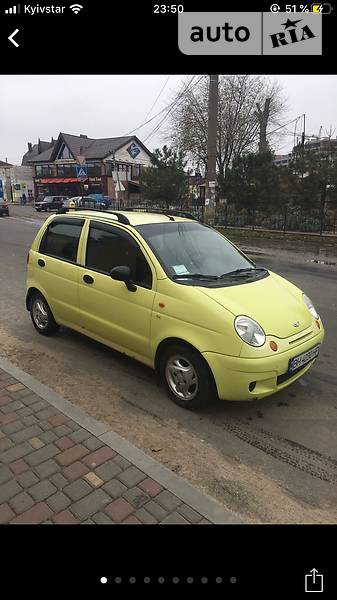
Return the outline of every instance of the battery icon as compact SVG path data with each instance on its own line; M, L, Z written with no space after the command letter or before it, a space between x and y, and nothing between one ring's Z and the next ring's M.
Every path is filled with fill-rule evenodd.
M331 4L326 3L320 4L316 3L318 4L312 4L311 7L311 11L312 13L325 14L329 14L332 12L332 8Z

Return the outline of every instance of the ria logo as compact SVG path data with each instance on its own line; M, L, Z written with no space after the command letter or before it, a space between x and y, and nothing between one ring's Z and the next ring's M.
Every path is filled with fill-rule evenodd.
M302 22L302 19L292 21L288 18L286 22L281 24L283 26L285 31L282 31L278 33L272 34L270 36L272 43L273 48L282 46L286 46L289 44L297 43L303 41L316 37L314 33L311 30L308 25L299 26L297 30L297 24Z

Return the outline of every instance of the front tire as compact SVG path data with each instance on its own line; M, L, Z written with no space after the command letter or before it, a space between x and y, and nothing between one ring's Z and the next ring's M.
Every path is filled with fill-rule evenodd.
M171 399L179 406L189 410L194 410L210 405L217 397L216 386L211 372L207 364L201 355L195 350L183 344L178 344L170 346L164 350L160 360L159 371L161 379Z
M43 295L39 293L35 293L32 297L30 301L30 313L33 324L38 333L42 335L49 336L54 335L57 331L59 326L57 324L54 318L47 302Z

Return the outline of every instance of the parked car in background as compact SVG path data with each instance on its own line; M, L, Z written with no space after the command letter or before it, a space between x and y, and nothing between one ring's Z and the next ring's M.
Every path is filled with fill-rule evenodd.
M66 198L68 199L63 202L62 208L69 208L69 205L70 207L73 202L77 208L78 207L82 206L81 202L84 197L80 196L77 196L75 197Z
M106 209L111 205L111 201L109 197L104 196L101 194L89 194L91 195L87 197L88 201L90 199L91 204L90 205L91 208L102 209Z
M98 194L97 195L93 194L94 195L82 196L78 196L69 198L68 200L64 202L62 208L69 208L71 202L75 203L76 207L81 208L108 209L111 204L111 199L107 197L103 197L102 195Z
M34 204L35 209L39 212L43 211L54 210L60 209L63 205L63 204L68 198L65 196L46 196L43 200L35 202L35 206Z
M7 201L0 199L0 216L9 216L9 210Z

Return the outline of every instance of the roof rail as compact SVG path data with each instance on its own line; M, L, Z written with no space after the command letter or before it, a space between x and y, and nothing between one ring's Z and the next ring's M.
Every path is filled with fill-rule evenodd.
M105 209L89 208L76 207L74 208L62 208L57 211L57 214L65 214L69 212L86 211L103 213L104 214L111 214L117 217L118 221L119 222L126 225L131 225L129 219L122 213L106 210Z
M158 214L162 214L165 216L167 216L170 220L174 220L173 216L178 216L188 218L193 220L197 220L197 218L191 213L185 211L181 211L173 209L162 209L164 210L159 209L155 209L139 206L141 207L132 207L125 210L128 211L136 211L150 213Z

